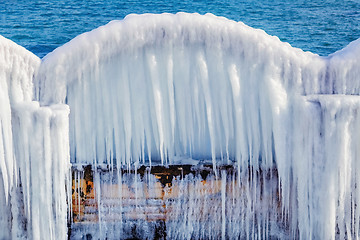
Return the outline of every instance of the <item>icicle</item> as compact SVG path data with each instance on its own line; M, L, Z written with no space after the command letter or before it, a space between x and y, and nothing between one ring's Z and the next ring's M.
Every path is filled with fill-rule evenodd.
M225 170L222 170L221 173L221 193L222 211L222 237L220 238L225 239L226 239L226 189L227 179L227 175Z

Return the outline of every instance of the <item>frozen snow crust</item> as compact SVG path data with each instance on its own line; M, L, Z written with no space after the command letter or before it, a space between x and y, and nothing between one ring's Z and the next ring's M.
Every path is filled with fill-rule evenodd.
M293 235L301 239L359 238L360 205L359 176L360 117L358 113L360 105L360 41L354 41L344 49L325 58L294 48L261 30L253 29L243 24L209 14L205 15L179 13L155 15L131 15L79 36L41 59L6 39L0 36L0 183L1 229L11 229L10 233L0 231L0 238L17 238L66 239L66 187L70 163L91 164L105 164L131 167L154 162L169 164L177 158L211 159L215 169L218 164L233 162L240 173L249 166L255 169L277 169L281 188L282 218L289 223ZM24 204L25 216L21 219L17 204ZM21 183L23 192L16 194L16 186ZM27 232L22 231L22 224L27 224Z

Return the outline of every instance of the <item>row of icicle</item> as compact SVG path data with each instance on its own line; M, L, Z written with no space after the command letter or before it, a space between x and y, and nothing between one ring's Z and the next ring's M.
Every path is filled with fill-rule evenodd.
M334 239L337 235L358 238L359 224L358 204L359 200L357 171L359 136L358 97L360 89L358 56L360 52L359 40L354 42L344 49L325 58L292 47L276 38L237 22L209 15L179 13L156 15L132 15L77 37L40 60L32 54L8 40L1 38L0 51L2 64L0 70L1 109L0 114L0 165L2 197L0 203L5 211L0 223L13 237L23 234L30 238L52 238L66 235L66 195L65 191L70 163L100 165L105 164L114 167L132 167L141 164L174 164L177 158L210 159L214 165L233 163L241 173L250 166L255 169L278 169L283 221L289 223L290 232L301 239ZM27 232L21 234L21 225L14 222L16 204L24 204ZM11 194L21 182L23 195ZM41 221L50 221L51 229L44 229ZM45 208L38 204L47 201ZM39 220L39 214L47 217ZM15 200L17 195L22 201Z

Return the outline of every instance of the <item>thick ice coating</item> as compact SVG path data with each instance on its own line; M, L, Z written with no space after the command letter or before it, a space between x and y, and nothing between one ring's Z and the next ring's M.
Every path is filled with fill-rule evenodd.
M271 165L274 145L273 139L280 138L281 131L279 122L294 94L321 93L321 83L325 81L326 61L318 56L295 49L260 30L256 30L242 24L210 15L204 15L179 13L175 15L168 14L156 15L130 15L122 21L114 21L105 26L80 36L46 56L40 68L37 80L37 96L42 103L68 103L71 109L70 122L71 155L74 162L83 162L104 161L111 164L114 159L122 165L154 158L164 163L176 156L189 156L195 158L204 158L221 159L225 162L236 159L247 164L248 158L256 164L261 156L265 165Z
M360 184L358 176L359 172L360 116L359 118L360 96L331 95L304 96L304 103L298 107L302 108L294 112L295 129L293 138L295 142L292 160L292 170L294 185L296 189L292 202L297 208L297 213L292 212L297 218L300 239L332 239L359 238L359 210L356 206L360 201L359 189L355 186Z
M34 79L34 100L41 103L31 103L17 91L6 96L1 111L5 124L0 150L12 154L11 113L12 101L19 99L29 105L16 106L15 141L25 148L16 148L16 157L25 166L35 160L26 153L26 146L43 151L48 164L61 165L62 173L47 176L47 191L52 193L55 201L66 201L63 190L60 198L54 196L60 190L50 186L55 177L65 185L66 169L66 141L69 141L71 162L79 164L106 164L119 167L153 163L170 164L178 158L211 159L215 169L218 164L233 163L237 168L239 176L250 168L256 171L273 169L277 171L281 210L278 216L271 216L267 213L258 222L265 227L257 229L254 216L241 220L244 226L253 226L247 236L258 237L271 235L257 235L256 231L272 231L268 226L274 219L284 222L290 236L302 239L359 238L359 209L360 199L358 191L359 134L360 40L355 41L345 48L325 58L290 46L277 38L243 24L209 14L205 15L180 13L155 15L130 15L121 21L113 21L104 26L79 36L46 56L42 61ZM0 159L0 168L6 192L8 191L13 161ZM53 104L67 104L70 109L68 133L66 121L66 107L62 105L61 115L51 114ZM22 136L33 133L46 141L38 146ZM28 196L23 199L30 209L38 209L37 200ZM38 227L39 222L30 212L33 234L43 233ZM224 217L222 217L222 238L227 236ZM37 173L32 172L20 178L25 182ZM249 177L250 181L249 186L256 186L258 179ZM58 116L63 124L50 124ZM61 206L55 216L65 216ZM254 193L252 201L256 203L260 197ZM9 77L0 83L9 85ZM39 191L31 187L26 187L27 191ZM4 84L0 91L9 92ZM31 77L24 82L31 84Z
M14 167L11 125L11 106L13 103L32 100L33 92L33 76L40 64L40 60L34 55L11 41L0 36L0 131L0 171L2 184L4 188L6 198L13 183Z
M12 104L23 101L28 101L32 99L33 89L33 76L40 64L40 59L31 53L11 41L0 36L0 207L1 211L0 216L0 229L4 229L0 234L0 239L8 239L10 235L9 231L5 231L5 229L11 229L10 221L12 212L11 211L10 195L18 176L17 165L14 154L13 143L11 108Z
M65 187L70 165L69 154L68 121L69 110L67 105L54 105L50 107L40 107L38 102L33 102L33 78L40 64L40 59L15 43L0 36L0 230L0 239L65 239L67 235L67 211Z

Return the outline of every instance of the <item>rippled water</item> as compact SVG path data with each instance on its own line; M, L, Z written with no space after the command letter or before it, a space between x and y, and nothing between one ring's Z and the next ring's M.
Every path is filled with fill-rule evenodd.
M293 46L325 56L342 48L352 41L360 37L360 1L337 1L303 0L299 1L287 0L283 1L277 0L272 1L268 0L260 1L243 0L239 1L233 0L217 0L213 1L199 0L170 0L166 1L152 0L137 1L133 0L118 1L112 0L74 0L50 1L40 0L36 1L24 0L9 0L0 2L0 34L20 44L41 57L80 34L105 24L114 19L121 19L131 13L159 13L166 12L175 13L180 11L189 12L197 12L203 14L208 12L234 20L243 22L253 27L263 29L269 34L278 36L282 41L288 42Z

